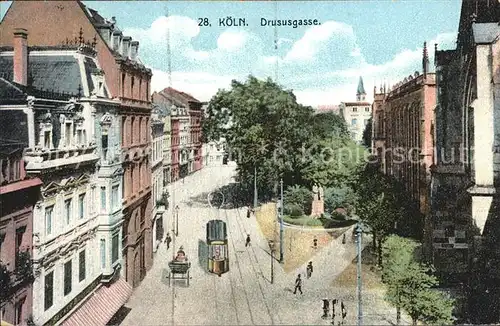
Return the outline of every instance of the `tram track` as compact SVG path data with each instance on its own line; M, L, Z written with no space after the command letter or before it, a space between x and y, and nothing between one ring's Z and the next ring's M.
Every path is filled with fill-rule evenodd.
M244 278L241 269L240 263L238 257L238 252L237 250L234 242L235 238L233 238L233 231L232 233L230 226L229 228L229 223L228 212L225 210L224 214L226 222L228 226L228 232L230 236L231 240L230 241L232 244L232 249L234 250L234 254L235 260L238 270L241 282L243 285L243 289L248 309L250 316L251 321L253 325L256 325L252 311L250 302L248 294L246 289L244 285ZM232 280L230 283L231 287L231 291L233 295L233 299L236 306L236 302L234 292L234 286ZM236 315L238 315L238 312L236 308Z
M275 322L269 306L267 302L266 296L263 288L261 282L258 281L259 288L263 299L263 302L265 306L271 321L271 325L275 325ZM237 213L237 217L236 219L239 229L247 234L248 234L246 229L243 225L242 227L241 215L240 208L236 209ZM259 271L260 271L260 275L264 276L264 273L261 266L260 267L259 261L257 255L253 246L249 246L252 252ZM250 260L251 264L250 264L254 273L257 274L257 271L255 267L254 263L252 263L252 256L249 251L246 252L248 253Z

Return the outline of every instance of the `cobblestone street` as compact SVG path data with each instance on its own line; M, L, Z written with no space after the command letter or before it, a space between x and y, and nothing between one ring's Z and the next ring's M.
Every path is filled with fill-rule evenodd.
M345 324L356 324L356 288L333 288L329 285L351 262L356 256L354 243L341 244L341 237L334 240L314 257L315 271L311 279L304 279L303 295L293 295L294 280L299 272L305 277L305 265L292 272L286 274L278 262L275 263L274 284L270 284L271 260L267 243L254 218L247 219L245 208L227 210L211 208L206 204L195 202L191 198L230 182L235 167L225 166L205 169L173 186L172 197L176 199L171 207L179 206L179 234L175 242L175 247L183 246L192 265L190 271L191 278L189 287L184 280L168 281L168 261L172 259L175 250L162 244L156 254L153 267L126 305L131 310L122 325L238 325L301 324L328 325L332 319L325 320L321 318L322 312L321 307L323 298L344 300L348 314ZM206 272L206 261L204 256L206 231L204 226L209 219L223 219L228 224L230 271L220 277ZM395 311L384 303L381 292L369 290L364 293L365 323L374 324L389 324L388 319L394 319ZM246 233L251 234L252 246L245 248ZM165 225L171 226L171 212L166 216Z

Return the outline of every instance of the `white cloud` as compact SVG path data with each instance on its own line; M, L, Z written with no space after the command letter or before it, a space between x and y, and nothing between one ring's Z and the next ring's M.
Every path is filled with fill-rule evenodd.
M385 81L393 84L417 70L422 71L422 45L396 53L390 61L377 65L366 62L361 48L357 42L353 28L345 23L330 21L308 28L301 38L295 41L287 38L279 38L278 43L282 52L285 45L290 49L281 58L274 55L271 44L264 44L260 38L244 29L228 28L221 33L211 48L200 50L192 45L201 32L195 20L181 16L159 17L146 29L127 29L123 32L142 42L140 54L144 62L155 63L153 71L152 90L160 90L168 86L168 76L166 72L166 63L167 27L169 27L172 53L172 86L207 102L220 88L228 88L232 79L244 80L250 73L260 78L274 77L276 60L279 64L280 82L287 89L293 89L299 102L306 105L338 104L342 101L354 101L359 76L363 76L368 101L372 100L374 82L378 87ZM433 70L434 43L439 43L439 49L454 47L455 33L442 33L427 43L431 70Z
M292 48L285 57L285 61L289 61L291 62L304 60L309 61L313 60L318 53L319 52L324 49L329 40L333 39L335 36L346 39L355 40L353 29L350 25L343 23L332 21L328 21L320 25L309 28L304 34L304 36L293 44Z

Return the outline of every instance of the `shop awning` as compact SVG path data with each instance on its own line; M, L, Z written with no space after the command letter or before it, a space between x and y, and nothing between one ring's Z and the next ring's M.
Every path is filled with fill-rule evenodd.
M122 277L120 279L108 286L103 286L96 291L88 300L67 319L59 325L64 326L78 326L82 325L105 326L107 323L114 315L126 302L132 293L132 288Z

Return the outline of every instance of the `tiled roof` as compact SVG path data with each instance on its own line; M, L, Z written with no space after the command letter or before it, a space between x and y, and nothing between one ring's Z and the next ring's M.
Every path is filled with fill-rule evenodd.
M182 92L170 87L168 87L159 92L169 97L173 97L183 102L184 102L187 106L188 102L192 102L201 103L201 102L189 94L184 92Z
M32 86L37 89L42 90L46 90L76 94L78 94L81 86L81 79L80 68L77 59L70 55L48 55L44 56L29 56L28 79L32 81ZM13 81L13 60L12 56L0 56L0 76L9 81Z

